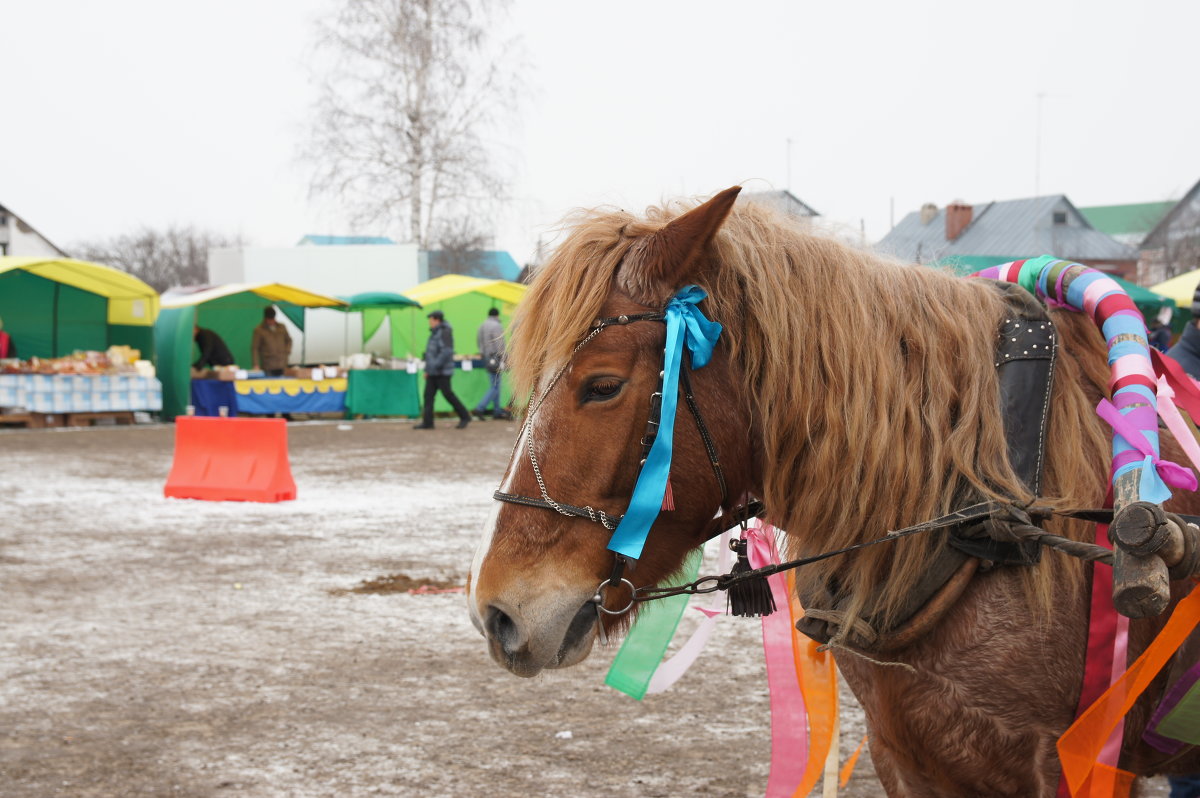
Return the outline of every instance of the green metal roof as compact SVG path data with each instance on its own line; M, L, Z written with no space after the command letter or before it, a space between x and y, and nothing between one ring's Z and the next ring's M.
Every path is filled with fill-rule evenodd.
M1159 202L1087 207L1082 207L1078 209L1093 227L1109 235L1136 234L1148 234L1175 205L1176 201Z

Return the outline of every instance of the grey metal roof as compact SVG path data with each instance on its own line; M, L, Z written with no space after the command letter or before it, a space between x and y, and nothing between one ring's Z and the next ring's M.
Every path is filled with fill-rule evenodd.
M756 192L741 194L739 199L768 206L787 214L800 217L815 217L821 214L786 190L773 191Z
M950 242L946 237L946 209L942 207L928 224L922 224L919 212L909 213L876 245L879 250L909 261L929 263L951 255L967 255L1024 258L1048 254L1067 259L1125 261L1138 259L1138 251L1093 228L1064 194L1041 197L991 202L973 206L972 221L956 239ZM1055 210L1065 212L1065 223L1055 224L1053 218Z

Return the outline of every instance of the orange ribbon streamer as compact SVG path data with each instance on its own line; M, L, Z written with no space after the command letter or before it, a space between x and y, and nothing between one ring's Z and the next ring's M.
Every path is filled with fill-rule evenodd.
M1057 747L1065 778L1073 798L1127 798L1135 775L1097 762L1107 739L1162 668L1200 622L1200 590L1193 589L1176 607L1164 628L1142 655L1071 725L1058 740Z
M838 699L836 667L832 653L818 651L819 644L797 630L794 624L805 614L796 595L793 571L787 573L789 605L792 619L792 644L797 677L807 710L809 729L809 749L802 782L793 794L794 798L803 798L809 794L822 774L831 745L838 711Z
M868 739L867 735L864 736L854 751L843 766L840 774L839 783L839 787L844 788L850 779L860 755Z

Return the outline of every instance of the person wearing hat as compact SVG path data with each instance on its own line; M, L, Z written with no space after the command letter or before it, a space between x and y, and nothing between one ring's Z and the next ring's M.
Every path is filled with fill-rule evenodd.
M430 335L424 355L426 384L424 394L423 419L422 423L415 425L413 429L430 429L434 428L433 417L434 400L439 389L459 417L458 429L465 428L471 420L466 408L452 390L451 381L455 366L453 358L454 350L453 333L451 325L445 321L443 311L435 310L428 314Z
M1176 344L1168 350L1166 354L1178 362L1189 375L1195 379L1200 379L1200 319L1200 286L1197 286L1191 307L1192 318L1185 326L1182 334Z

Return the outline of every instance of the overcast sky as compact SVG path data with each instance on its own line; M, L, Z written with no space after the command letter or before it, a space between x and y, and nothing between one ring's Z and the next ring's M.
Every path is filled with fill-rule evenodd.
M755 190L786 187L829 219L876 240L896 221L925 202L973 202L1065 192L1077 206L1177 199L1200 178L1200 104L1196 36L1200 28L1200 2L1015 0L994 4L925 0L861 2L644 0L513 0L509 24L522 38L531 94L503 150L517 176L496 243L524 262L543 233L573 207L610 203L634 209L680 194L707 194L740 182ZM333 0L31 2L0 0L0 200L60 246L150 225L191 224L247 238L253 245L288 246L307 233L398 234L397 230L347 230L336 207L306 200L307 174L296 158L312 97L307 68L314 20Z

